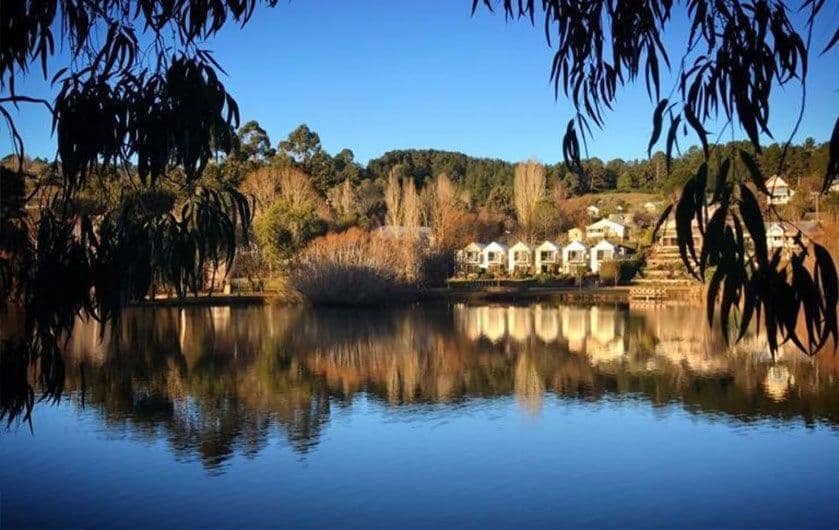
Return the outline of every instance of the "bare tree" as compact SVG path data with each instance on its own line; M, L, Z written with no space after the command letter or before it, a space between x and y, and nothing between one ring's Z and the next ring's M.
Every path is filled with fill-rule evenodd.
M396 168L394 168L390 171L384 192L384 198L387 210L385 219L387 225L401 225L402 219L402 196L401 187L397 173Z
M358 198L349 179L345 179L345 181L329 190L328 195L329 203L338 215L342 217L348 217L358 212L359 206Z
M314 208L318 206L320 199L309 178L303 171L292 167L277 167L272 166L261 168L247 175L241 186L241 190L254 198L256 216L280 199L285 200L291 208Z
M538 204L545 194L546 176L545 167L537 161L532 159L516 165L514 177L514 206L517 218L526 235L528 240L532 239L534 224L534 218Z
M420 198L417 191L412 177L407 177L403 180L402 189L403 193L402 198L402 224L407 227L416 227L420 226L421 220L421 207Z

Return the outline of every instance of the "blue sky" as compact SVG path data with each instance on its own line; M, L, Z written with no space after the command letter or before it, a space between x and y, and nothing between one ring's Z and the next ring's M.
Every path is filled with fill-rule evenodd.
M511 160L535 157L550 163L561 159L561 137L572 109L562 98L555 102L549 76L552 53L545 42L540 22L534 28L526 21L506 22L503 13L489 14L483 7L475 17L470 16L471 0L371 1L292 0L273 9L261 8L244 31L229 27L208 44L229 75L224 82L239 102L242 120L256 119L267 130L274 145L303 121L320 134L324 147L332 153L349 146L362 163L389 150L403 148L437 148ZM589 154L603 159L645 157L653 107L641 84L622 91L616 110L608 115L606 127L589 144ZM839 110L839 49L824 57L813 57L808 88L808 103L799 137L827 141ZM36 107L24 106L16 117L30 155L54 156L56 140L50 136L49 115ZM774 94L771 124L778 137L787 137L796 117L801 89L791 86ZM20 85L18 92L53 97L52 90L36 75ZM677 14L667 40L680 49L685 37L683 19ZM820 50L830 35L829 27L817 28L814 40ZM12 150L5 130L0 139L0 154ZM829 5L825 11L827 19L837 14ZM63 66L60 57L53 61L53 69Z

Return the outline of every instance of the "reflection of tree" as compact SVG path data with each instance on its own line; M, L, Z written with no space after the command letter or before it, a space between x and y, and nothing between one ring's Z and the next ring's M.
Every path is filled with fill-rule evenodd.
M295 450L305 453L319 443L321 433L330 419L332 400L350 405L360 392L391 406L420 402L439 403L514 395L527 413L538 413L546 392L591 400L612 394L631 395L657 405L677 402L697 414L718 413L745 421L769 417L784 419L797 417L839 423L839 387L836 366L787 354L772 363L759 337L749 337L741 350L725 354L718 336L697 324L695 308L628 309L617 307L573 307L541 304L527 307L442 305L376 310L245 308L131 310L125 314L120 335L99 343L100 330L94 322L82 324L71 340L67 369L67 390L79 391L84 371L86 406L95 407L106 424L150 439L164 436L180 458L200 458L208 468L216 468L233 454L254 455L265 445L272 429L279 429Z

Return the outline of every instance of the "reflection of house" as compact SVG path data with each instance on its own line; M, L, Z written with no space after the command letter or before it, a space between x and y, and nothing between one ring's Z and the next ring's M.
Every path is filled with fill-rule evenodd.
M589 312L587 308L573 307L563 307L561 310L561 320L562 334L568 342L569 350L573 352L583 352L585 348L585 342L588 334Z
M586 227L586 238L591 240L598 239L611 238L623 240L627 237L627 228L622 224L608 218L604 218Z
M457 252L456 257L456 261L460 270L468 270L480 267L482 266L482 253L485 245L481 243L473 242Z
M786 366L782 365L774 365L769 368L763 384L765 390L768 396L775 401L779 402L785 399L789 391L795 384L795 379Z
M556 341L559 337L560 332L559 325L559 311L557 307L549 307L541 305L537 305L534 309L534 330L537 337L545 343L550 343Z
M507 309L507 330L511 338L520 341L525 341L529 339L532 333L531 308L527 307L512 306Z
M535 264L535 273L556 273L561 265L561 247L555 243L550 241L545 241L537 246L534 252Z
M563 272L570 274L576 274L582 270L587 270L588 266L587 260L588 254L587 246L579 241L572 241L562 249Z
M586 353L593 364L608 362L622 358L626 352L625 344L626 324L624 314L613 308L608 308L595 306L590 309L589 316L589 334L586 340Z
M528 274L531 272L533 261L533 250L531 246L526 243L519 241L509 249L508 256L509 261L508 266L508 271L512 274L520 273L523 274Z
M508 250L506 246L500 243L493 242L484 247L481 253L482 259L482 268L483 268L489 271L497 272L504 271L506 267L507 255Z
M506 314L507 312L505 307L487 306L478 309L480 313L480 320L481 334L488 339L494 342L497 342L504 338L507 332L506 322L507 324Z
M603 239L590 249L590 270L595 273L599 272L602 263L606 261L618 260L622 260L626 259L635 253L634 249L618 243L613 243L608 240Z
M782 205L787 204L795 193L789 186L785 180L775 174L766 181L766 187L770 194L768 198L768 203L771 205Z

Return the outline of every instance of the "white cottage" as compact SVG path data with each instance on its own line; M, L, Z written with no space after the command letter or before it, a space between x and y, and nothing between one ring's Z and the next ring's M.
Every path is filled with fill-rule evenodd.
M628 232L626 226L613 220L606 218L604 218L586 227L586 239L593 240L611 238L622 240L626 239Z
M495 272L502 272L506 269L507 263L508 249L506 245L496 242L491 242L482 249L481 254L481 267L488 271Z
M562 249L562 257L563 271L568 274L575 274L583 270L588 270L588 249L585 244L579 241L572 241Z
M801 221L791 224L786 224L775 222L768 225L766 229L767 245L770 252L776 249L791 250L797 250L801 248L801 245L808 246L810 241L810 238L816 230L817 224L814 222Z
M545 241L536 247L534 252L535 264L535 273L549 274L558 272L561 266L562 256L562 248L557 244L550 241Z
M486 245L477 242L473 242L457 252L456 257L457 264L460 270L465 271L471 270L482 266L482 252Z
M508 254L508 271L512 274L530 274L533 266L533 248L523 241L519 241L510 248Z
M789 186L787 182L778 175L774 175L766 181L766 187L771 195L767 198L770 205L786 205L791 199L795 192Z
M600 208L597 206L592 204L587 207L586 210L590 217L594 218L600 215Z
M599 272L601 265L604 261L621 260L626 259L630 256L635 253L635 250L629 247L603 239L590 249L590 268L593 273Z

